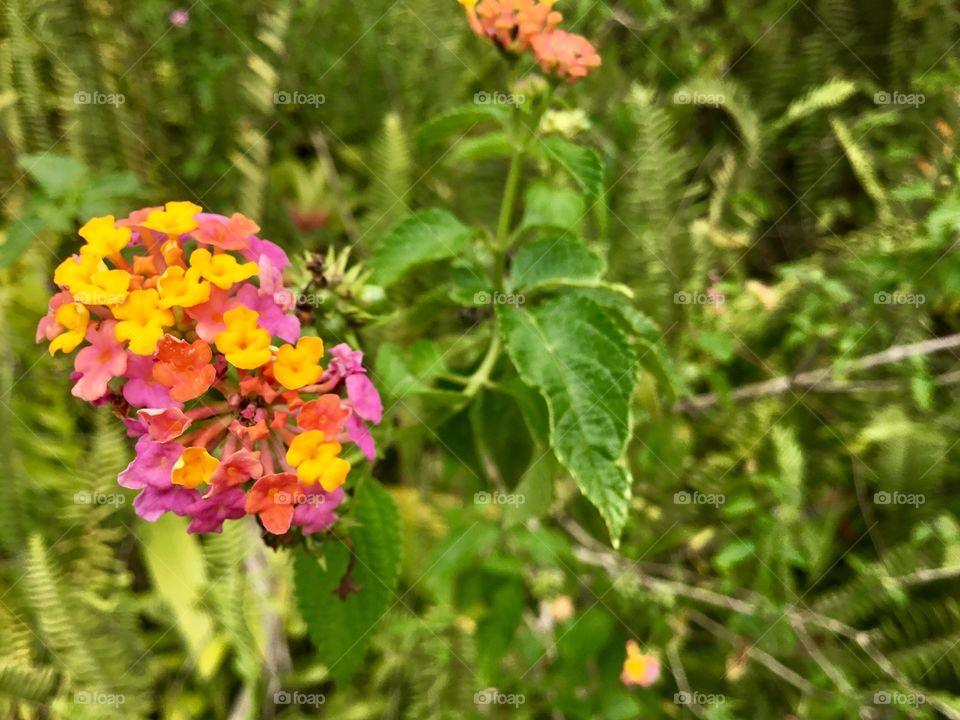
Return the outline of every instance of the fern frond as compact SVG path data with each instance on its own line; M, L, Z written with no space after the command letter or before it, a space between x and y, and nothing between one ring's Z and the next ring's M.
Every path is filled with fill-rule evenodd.
M265 198L271 145L266 136L272 126L268 121L276 113L275 96L278 90L279 74L277 67L280 62L279 55L284 46L290 23L291 11L289 6L283 5L264 15L257 37L267 50L263 53L250 55L247 59L248 72L241 82L245 96L252 109L252 116L239 132L234 150L230 156L231 165L237 172L241 179L237 193L239 200L237 204L239 210L252 217L262 217Z
M411 161L410 140L397 113L391 112L384 117L382 131L374 147L370 167L370 189L367 202L367 211L362 224L363 235L374 238L394 225L408 212L407 197L411 183Z
M889 201L878 177L875 164L851 134L846 124L839 117L832 117L830 123L855 173L864 189L876 205L881 219L889 219L890 212Z

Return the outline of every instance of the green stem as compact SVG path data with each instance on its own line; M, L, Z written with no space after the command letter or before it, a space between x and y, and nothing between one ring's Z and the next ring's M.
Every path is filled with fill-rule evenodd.
M498 249L502 252L510 237L511 224L522 168L523 152L521 148L516 148L513 153L510 164L498 221L497 240Z
M509 167L500 210L494 248L494 261L493 270L494 294L502 291L508 253L512 238L512 229L511 224L521 179L524 152L524 148L518 144L514 148ZM472 397L489 382L491 374L499 357L501 345L501 340L495 317L491 331L490 345L480 365L468 381L464 391L466 397ZM519 122L515 116L514 120L515 126Z
M476 371L470 378L464 390L464 394L468 397L472 397L488 382L493 369L499 356L501 342L499 332L496 325L495 319L492 331L491 342L486 354Z
M497 232L495 240L494 253L493 279L496 291L502 291L505 272L507 255L512 240L511 223L522 174L523 148L516 147L512 155L500 209Z

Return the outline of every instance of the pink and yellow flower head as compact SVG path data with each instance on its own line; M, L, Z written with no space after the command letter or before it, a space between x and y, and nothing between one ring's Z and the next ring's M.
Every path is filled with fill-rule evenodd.
M334 522L351 464L341 456L348 442L372 460L376 453L367 423L378 424L383 406L362 364L363 354L341 343L332 349L326 363L321 339L300 335L300 324L288 302L281 271L291 263L280 247L256 236L260 226L242 215L223 216L207 213L191 202L171 202L162 207L143 208L119 220L110 215L92 219L79 231L86 244L57 267L53 281L59 286L37 328L37 342L48 341L50 353L75 353L73 394L93 404L109 404L124 421L131 436L138 437L136 457L118 479L123 486L140 490L133 509L150 522L167 512L191 517L188 532L220 532L224 521L255 514L267 532L282 534L296 528L305 535L327 529Z
M582 36L566 32L557 27L564 17L552 8L556 0L471 0L458 0L464 6L470 27L477 35L494 44L503 51L515 55L530 51L545 72L553 73L569 82L573 82L587 75L589 70L601 64L600 57L589 41Z
M621 681L627 686L651 687L660 676L661 669L659 661L655 656L642 653L636 641L630 639L626 644L626 657L621 675Z

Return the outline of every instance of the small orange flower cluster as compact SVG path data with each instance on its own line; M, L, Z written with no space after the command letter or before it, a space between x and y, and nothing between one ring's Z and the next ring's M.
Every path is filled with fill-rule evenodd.
M591 69L601 65L601 59L590 42L582 36L564 31L557 27L562 20L562 15L551 8L556 0L462 0L458 0L466 9L468 22L476 34L492 42L504 51L515 55L530 50L544 71L553 73L569 82L585 77Z
M281 535L298 526L304 534L324 531L334 522L351 464L341 456L342 442L352 441L372 462L376 451L366 422L380 423L383 404L362 363L363 354L342 343L329 350L329 364L321 366L325 350L321 338L302 335L291 292L284 285L282 272L291 262L280 246L257 236L260 226L237 212L229 218L207 212L191 202L181 201L139 210L120 220L111 215L95 218L78 230L86 244L57 267L53 279L58 288L37 328L37 342L48 341L50 353L75 353L72 394L95 405L110 404L136 440L136 457L117 479L122 486L141 491L132 507L143 518L153 522L166 512L191 517L188 533L221 532L224 521L256 514L267 532Z

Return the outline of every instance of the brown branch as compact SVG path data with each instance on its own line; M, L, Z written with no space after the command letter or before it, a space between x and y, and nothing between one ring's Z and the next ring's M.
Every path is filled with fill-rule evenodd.
M743 652L752 659L805 694L826 695L826 691L818 688L804 678L769 654L736 633L723 626L699 611L690 611L690 617L694 622L718 637L723 639L736 648L743 648Z
M694 697L693 692L688 680L680 655L679 648L682 637L682 633L677 633L671 641L666 644L666 654L670 669L678 688L682 693L686 693L688 697ZM706 713L695 701L685 706L691 713L702 720L706 720Z
M782 394L795 389L813 390L821 392L889 391L903 387L899 382L887 380L850 382L844 383L833 381L833 376L841 372L854 372L897 363L909 358L950 350L960 349L960 333L910 344L893 346L883 351L862 357L849 363L839 363L828 367L750 384L735 389L728 395L731 401L750 401L764 397ZM675 405L675 411L690 414L696 414L720 403L722 396L716 393L707 393L682 400ZM960 381L960 371L955 371L936 377L938 384L950 384Z
M797 617L793 616L790 620L791 625L803 645L809 654L825 673L842 692L849 697L856 697L856 692L842 671L828 659L810 635L806 627Z

